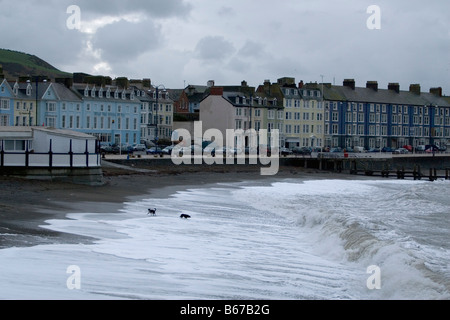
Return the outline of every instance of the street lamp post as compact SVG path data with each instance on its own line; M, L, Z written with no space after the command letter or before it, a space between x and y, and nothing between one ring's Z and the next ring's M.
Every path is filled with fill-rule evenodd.
M159 91L161 87L164 93L165 91L166 93L166 87L165 89L164 85L154 86L151 85L151 87L155 88L156 92L156 114L155 133L156 149L158 152L159 138L159 121L160 123L159 116Z
M432 104L430 104L429 107L429 143L430 145L434 145L434 125L435 109L434 109Z

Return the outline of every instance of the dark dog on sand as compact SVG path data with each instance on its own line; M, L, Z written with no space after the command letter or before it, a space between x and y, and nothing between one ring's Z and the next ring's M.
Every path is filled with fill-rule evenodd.
M181 214L180 218L188 219L192 217L186 214Z
M156 214L156 208L154 209L148 209L148 215L150 215L155 216Z

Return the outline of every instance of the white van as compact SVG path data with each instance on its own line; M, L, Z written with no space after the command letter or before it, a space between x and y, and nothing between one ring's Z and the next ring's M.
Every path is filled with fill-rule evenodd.
M367 151L365 150L364 147L357 146L355 147L354 148L354 152L357 153L363 153Z
M424 145L418 145L417 147L416 145L415 151L418 152L425 152L426 148L426 146Z

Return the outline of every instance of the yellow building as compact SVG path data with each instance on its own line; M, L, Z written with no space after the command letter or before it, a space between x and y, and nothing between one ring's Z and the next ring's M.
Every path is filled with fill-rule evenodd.
M14 109L14 121L13 119L14 126L36 126L37 113L36 102L36 85L33 85L30 81L24 82L20 82L16 81L15 83L10 83L13 91L14 99L13 97Z
M284 122L282 134L283 146L290 149L297 147L303 147L318 148L323 147L324 137L324 110L322 101L321 92L317 87L305 85L302 83L297 87L293 78L283 78L278 80L280 86L283 94L284 114Z

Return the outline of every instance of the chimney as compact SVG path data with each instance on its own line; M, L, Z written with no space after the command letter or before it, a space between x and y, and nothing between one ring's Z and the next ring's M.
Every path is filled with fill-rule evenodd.
M388 86L388 90L391 90L396 92L397 93L401 92L400 91L400 87L399 83L389 83Z
M224 89L222 88L224 87L211 87L211 95L218 96L223 96Z
M355 80L353 79L345 79L343 83L343 87L344 86L351 88L353 90L355 90Z
M378 91L378 85L377 81L367 81L366 86L366 88L371 89L375 90L373 91Z
M248 85L246 81L245 80L241 82L241 86L243 87L247 87Z
M420 84L411 84L409 90L412 94L413 93L417 95L420 95L421 93L421 89Z
M151 88L151 79L147 78L145 78L142 80L142 84L143 88Z
M440 87L436 87L438 88L430 88L430 93L436 95L438 97L442 97L442 88Z
M207 83L207 87L210 88L211 88L215 85L215 81L213 80L209 80Z
M73 83L73 79L71 78L56 78L55 81L55 83L57 83L61 84L70 89L72 87Z
M304 85L304 83L302 79L298 86L299 89L302 89Z

